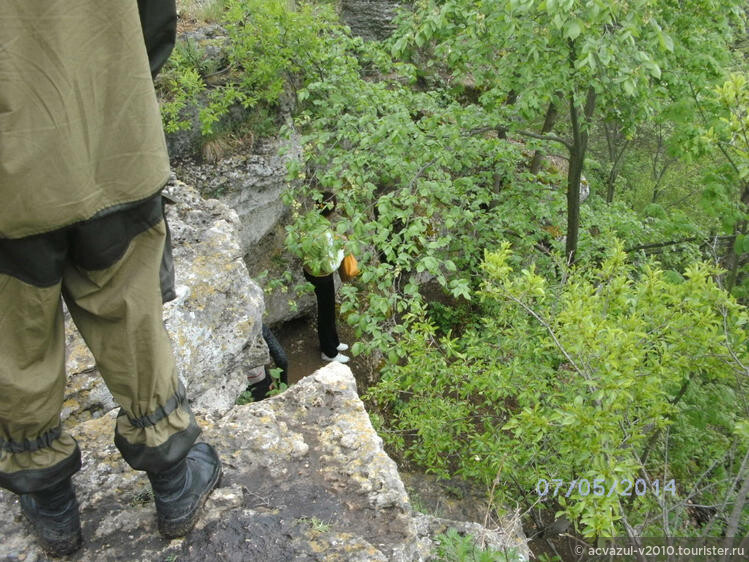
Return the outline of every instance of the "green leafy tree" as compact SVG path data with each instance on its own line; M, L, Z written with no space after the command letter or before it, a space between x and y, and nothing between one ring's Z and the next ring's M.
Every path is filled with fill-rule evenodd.
M559 244L545 230L527 228L533 222L551 221L562 211L560 198L534 175L515 175L516 162L522 158L522 147L498 138L496 134L476 135L469 131L487 122L487 115L479 106L464 107L443 92L418 92L407 83L409 68L399 68L383 80L362 79L362 67L378 64L379 53L367 51L373 47L352 42L363 61L361 65L344 51L334 73L325 80L312 83L299 93L306 105L296 120L303 133L304 160L291 165L292 188L284 195L290 206L301 205L290 228L290 241L302 241L313 228L305 217L304 204L318 198L321 189L337 191L339 203L336 230L350 239L350 246L365 267L356 284L344 287L342 311L363 341L356 347L398 353L394 343L413 317L427 305L419 287L428 281L454 299L470 299L470 288L485 247L494 245L509 232L529 256L535 244ZM541 185L549 197L537 197Z
M747 466L746 311L714 282L719 270L683 255L664 271L656 262L633 260L614 239L642 246L680 222L654 205L642 221L619 201L607 206L600 199L581 209L575 201L594 115L614 118L629 126L653 112L679 72L678 57L697 42L673 31L702 8L699 32L723 33L729 17L713 2L681 2L685 20L673 17L674 2L435 2L416 12L391 45L398 55L413 48L417 66L394 61L379 45L347 37L329 12L304 4L294 12L281 3L230 0L225 13L232 40L226 80L199 92L210 101L201 118L208 133L231 104L275 103L286 89L297 93L296 127L302 136L303 158L290 164L288 249L298 255L314 254L325 224L313 206L322 189L337 191L340 215L334 227L364 265L360 279L342 289L342 313L361 339L354 351L377 351L383 358L377 384L368 393L375 420L392 449L439 475L461 475L494 487L496 504L535 503L540 479L588 482L591 488L542 498L547 511L568 517L585 537L619 534L716 534L747 530L742 478ZM550 168L531 172L522 164L537 137L565 145L571 162L566 179ZM701 151L712 145L731 153L740 146L729 109L722 126L693 136ZM568 219L566 249L558 219L565 210L595 235L577 245ZM598 495L595 486L643 481L649 493ZM183 74L186 99L205 86L201 68ZM698 528L690 511L695 503L716 507L706 524ZM578 253L582 266L568 269L565 257ZM533 140L524 145L502 137L520 133ZM567 181L567 201L552 186ZM490 555L469 551L463 543L452 545L469 555Z
M605 1L601 0L505 0L485 1L461 0L431 1L419 3L413 20L405 24L393 47L395 54L406 54L411 50L429 46L435 59L443 60L450 74L482 92L480 102L502 112L510 128L520 134L562 144L568 151L566 255L571 261L577 249L579 222L579 187L587 149L589 132L597 106L628 128L659 110L659 102L671 85L665 78L666 71L675 77L687 67L696 68L689 60L696 57L689 51L708 37L713 41L709 53L725 48L731 36L731 24L742 17L741 2L696 1L676 3L668 0ZM549 117L564 107L568 109L562 135L550 134ZM528 125L540 120L545 113L547 118L540 134L527 130Z
M749 253L749 237L747 233L747 224L749 217L749 73L733 73L726 82L715 90L713 101L719 108L716 118L701 139L711 148L720 152L726 160L722 169L720 191L727 203L723 208L722 218L726 229L730 233L729 242L729 250L725 260L728 273L726 284L728 290L732 290L740 279L741 272L747 269L747 257ZM742 288L742 296L746 297L749 288Z

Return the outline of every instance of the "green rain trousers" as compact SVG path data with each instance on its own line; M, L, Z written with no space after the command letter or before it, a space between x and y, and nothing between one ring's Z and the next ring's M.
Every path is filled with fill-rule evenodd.
M62 299L94 357L102 377L120 407L115 430L115 444L133 469L160 472L184 457L200 432L176 373L172 349L162 321L162 299L159 271L165 244L166 230L160 195L122 210L48 233L17 239L0 239L0 367L0 486L19 494L42 490L70 476L80 468L80 452L74 439L61 428L60 417L65 385L65 346Z

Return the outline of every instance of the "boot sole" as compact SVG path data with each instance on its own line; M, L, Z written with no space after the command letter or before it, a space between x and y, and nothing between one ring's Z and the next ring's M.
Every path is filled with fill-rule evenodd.
M219 485L222 475L222 468L220 463L219 463L205 491L200 497L194 508L182 517L171 519L165 519L158 516L158 528L160 533L164 538L169 539L179 538L188 534L199 518L201 509L211 492Z
M60 557L71 554L79 550L82 545L82 535L79 533L77 537L64 540L48 541L40 538L40 543L44 551L51 556L56 557Z
M26 520L34 530L34 534L43 550L52 557L61 557L75 552L81 548L82 544L82 534L80 528L75 535L67 537L56 537L52 538L45 536L45 528L39 524L27 513L25 509L21 509Z

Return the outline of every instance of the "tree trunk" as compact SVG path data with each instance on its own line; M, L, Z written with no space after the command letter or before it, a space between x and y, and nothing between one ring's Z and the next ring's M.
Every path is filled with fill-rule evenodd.
M724 259L724 263L728 273L725 284L725 288L729 293L737 285L738 275L741 263L740 257L735 248L735 243L739 234L746 234L747 230L747 221L743 220L736 225L731 239L729 243L728 252ZM741 199L741 201L745 206L749 206L749 184L744 187Z
M737 533L742 516L743 511L749 491L749 470L743 476L743 481L734 501L734 506L728 519L725 531L726 542L723 546L728 547L733 545L730 544L732 538L740 537L741 535ZM722 556L721 561L727 560L728 556ZM741 474L738 476L741 478Z
M543 125L542 127L541 134L545 134L551 131L555 122L558 113L553 98L548 107ZM530 169L531 173L536 174L540 169L543 157L543 153L539 150L535 150Z
M570 264L574 263L578 242L579 218L579 186L582 170L582 161L584 157L584 153L576 140L573 146L570 156L567 185L567 221L566 244L565 252L567 259Z
M653 182L653 192L651 202L655 204L661 192L660 187L661 183L666 172L675 159L667 157L665 153L662 125L659 125L657 131L657 145L653 157L651 175Z
M578 243L580 200L580 180L582 174L588 138L587 126L595 108L596 95L594 89L589 87L583 112L585 123L580 122L579 109L574 98L574 93L570 93L570 111L573 139L570 156L567 185L567 228L566 247L565 251L568 263L574 264Z
M606 201L609 205L613 202L615 185L615 181L618 176L623 159L623 155L630 144L631 140L624 140L620 147L618 146L622 137L618 123L613 123L610 128L608 124L604 122L604 129L606 137L609 159L612 163L607 179L606 186L607 184Z

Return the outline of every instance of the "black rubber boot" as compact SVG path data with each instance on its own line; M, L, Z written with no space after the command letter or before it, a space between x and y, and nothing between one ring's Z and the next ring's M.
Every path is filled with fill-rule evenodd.
M79 515L79 506L72 485L72 479L68 478L57 484L39 492L20 495L20 502L22 511L33 527L36 535L43 549L52 556L62 556L70 554L79 549L82 543L81 529Z
M198 443L193 445L185 458L169 469L160 473L147 472L153 490L158 518L158 528L162 536L170 539L184 536L192 529L198 518L200 509L210 493L218 484L221 474L221 464L215 449L206 443Z

